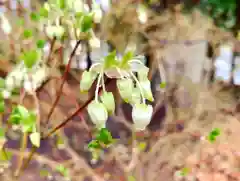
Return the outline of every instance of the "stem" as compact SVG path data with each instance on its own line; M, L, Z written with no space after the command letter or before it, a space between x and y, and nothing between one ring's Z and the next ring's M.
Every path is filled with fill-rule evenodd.
M135 75L131 72L131 75L136 82L139 88L142 98L143 105L144 104L146 104L146 102L143 92L142 88L140 84Z
M18 163L17 169L15 173L16 177L20 177L19 176L21 170L22 164L23 166L24 152L25 151L27 144L27 139L28 135L27 132L24 132L22 138L21 148L20 152L21 152Z
M63 127L69 122L76 116L82 112L95 97L95 95L94 95L88 99L89 100L84 103L86 104L84 104L80 107L71 115L61 123L53 129L44 137L41 139L43 140L47 139L57 131ZM29 164L32 158L36 152L37 151L37 147L33 147L28 158L24 164L22 168L22 170L26 169L26 168ZM112 79L107 79L105 83L105 85L109 85L111 83ZM98 94L101 93L102 89L103 88L99 88L99 90Z
M97 81L97 84L95 92L95 101L98 102L98 94L100 86L101 77L103 77L102 74L100 74Z
M52 56L54 46L56 41L56 37L54 37L51 42L49 56L48 54L48 58L46 63L50 63L49 62L51 59L51 54Z
M47 125L50 120L51 115L52 115L55 108L59 100L62 93L62 90L65 82L67 78L68 72L69 72L72 60L75 54L77 49L81 42L81 40L78 40L71 54L66 68L63 76L62 83L61 83L59 91L58 91L56 100L55 100L53 105L50 110L49 115L48 113L46 124L47 122Z

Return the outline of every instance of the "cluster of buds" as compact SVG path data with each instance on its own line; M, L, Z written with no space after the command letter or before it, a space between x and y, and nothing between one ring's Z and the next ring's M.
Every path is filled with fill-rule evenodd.
M153 111L153 107L146 104L146 100L152 101L154 100L151 89L151 85L147 75L149 70L141 61L145 57L139 56L135 57L128 53L120 59L113 53L112 53L105 57L103 63L97 63L93 64L89 71L85 71L82 75L82 79L80 83L80 87L81 91L88 91L92 85L97 78L97 85L95 93L95 99L89 105L87 109L90 117L94 124L100 129L105 127L109 114L115 113L115 102L114 97L112 93L106 91L104 83L104 74L108 77L117 79L117 87L120 94L123 100L133 106L132 117L134 124L134 128L136 131L140 131L144 130L149 123L150 123ZM102 85L103 91L102 95L98 96L99 89ZM134 74L137 73L137 76Z

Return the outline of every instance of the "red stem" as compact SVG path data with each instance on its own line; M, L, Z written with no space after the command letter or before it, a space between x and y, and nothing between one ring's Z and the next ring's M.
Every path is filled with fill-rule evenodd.
M51 108L49 113L47 117L46 123L49 123L51 115L52 115L55 108L62 94L62 90L65 82L67 78L68 72L69 72L72 60L75 54L77 49L81 42L81 40L78 40L71 54L66 68L63 76L62 82L60 86L60 88L57 94L57 97Z

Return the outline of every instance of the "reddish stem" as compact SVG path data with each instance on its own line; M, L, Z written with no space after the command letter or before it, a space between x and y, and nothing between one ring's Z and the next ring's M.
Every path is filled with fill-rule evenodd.
M62 90L65 82L67 78L68 72L69 72L72 60L75 54L77 49L81 42L81 40L78 40L71 54L66 68L63 76L62 82L60 86L60 88L57 94L57 97L51 108L49 113L47 117L46 123L48 123L50 120L51 115L52 115L55 108L62 94Z

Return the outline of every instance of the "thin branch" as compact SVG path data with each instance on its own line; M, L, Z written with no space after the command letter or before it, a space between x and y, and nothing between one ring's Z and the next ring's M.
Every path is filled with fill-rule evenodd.
M54 102L53 106L52 106L50 111L47 117L46 123L48 123L50 120L51 115L52 115L55 108L62 94L62 90L65 82L67 78L68 72L69 72L72 60L77 50L77 49L81 42L81 40L78 40L71 54L66 68L63 76L62 83L61 83L59 91L58 91L56 100Z

